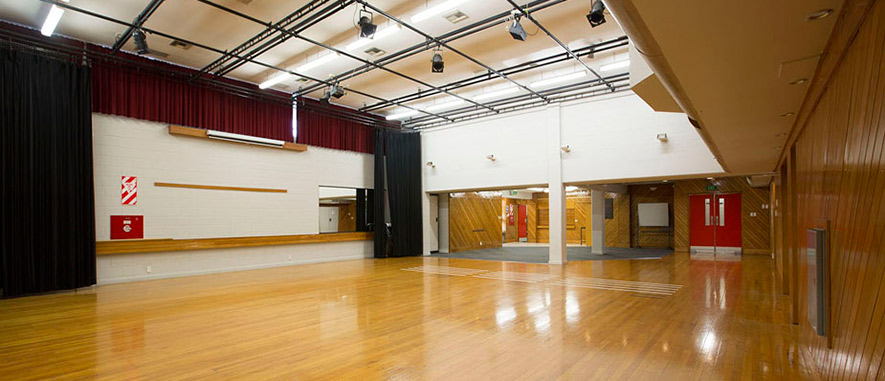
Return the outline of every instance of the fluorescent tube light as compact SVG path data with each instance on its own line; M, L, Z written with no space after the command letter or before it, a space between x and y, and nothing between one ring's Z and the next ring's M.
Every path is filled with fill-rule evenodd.
M304 64L298 67L295 71L302 73L307 71L313 68L321 66L327 63L332 61L338 57L338 53L333 52L326 55Z
M54 32L65 10L53 4L45 20L41 29L41 33L45 36L50 37Z
M374 41L380 40L397 32L401 29L400 25L395 23L375 33L372 39L366 38L359 38L358 40L346 45L345 49L348 51L352 51L358 49L367 45Z
M624 68L629 66L630 62L629 60L622 60L624 61L620 61L600 66L600 70L603 71L612 71L617 69Z
M284 146L285 142L283 141L258 137L218 131L208 130L207 135L209 138L228 141L250 144L274 147L280 148Z
M265 89L275 85L284 81L290 78L294 77L294 75L287 73L282 73L278 75L271 78L266 81L261 83L259 86L260 89Z
M454 107L464 103L464 100L458 99L451 101L437 104L427 107L426 108L427 111L433 111L446 109Z
M426 9L410 17L410 21L413 23L417 23L452 9L461 4L462 3L466 2L466 0L448 0Z
M387 120L398 120L407 118L415 115L418 114L418 110L408 110L402 112L391 114L386 117Z
M587 75L586 71L581 70L576 72L551 78L544 79L530 83L529 87L543 87L568 81L576 79L581 78Z
M519 88L514 86L500 90L490 92L477 95L472 98L477 101L495 98L505 95L517 92Z

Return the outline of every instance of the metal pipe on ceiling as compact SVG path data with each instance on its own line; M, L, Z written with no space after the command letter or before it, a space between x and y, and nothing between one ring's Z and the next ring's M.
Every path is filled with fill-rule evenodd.
M91 11L77 7L71 5L57 0L39 0L43 2L52 4L80 13L101 19L110 22L130 27L134 25L130 23ZM293 75L305 78L328 85L334 84L328 81L297 73L287 69L281 68L250 58L242 57L238 55L233 56L256 64L268 68L273 69ZM143 27L140 29L169 39L178 40L200 48L222 54L225 52L210 46L198 43L151 29ZM351 92L381 101L386 101L386 99L360 91L352 89L347 89ZM446 120L448 119L426 111L418 109L408 105L401 104L402 107L414 110Z
M511 75L540 68L572 59L568 53L564 52L507 67L499 70L503 73ZM574 50L574 53L579 56L589 55L629 45L627 36L622 36L617 38L594 44ZM447 84L441 87L447 90L453 90L490 81L497 78L486 73ZM405 102L414 101L439 94L438 92L430 91L420 91L391 99L392 101ZM392 104L381 102L363 107L359 110L368 112L378 110L392 106Z
M131 37L136 30L141 27L158 8L162 4L164 0L151 0L148 4L133 22L134 26L127 28L125 32L116 40L112 48L112 54L118 53L119 51Z
M506 0L527 18L559 45L571 56L589 71L597 77L597 78L602 79L602 77L586 63L579 58L571 49L556 37L538 21L527 11L519 6L514 0ZM613 89L613 87L609 85L609 89Z
M510 15L510 11L506 11L489 17L436 37L436 39L448 43L501 24L505 22ZM374 62L384 65L393 63L433 48L432 44L423 42L387 55ZM371 71L374 67L370 65L363 65L332 77L331 80L336 81L342 81L347 80ZM532 12L538 11L566 1L567 0L535 0L525 5ZM297 94L307 94L320 88L320 85L314 84L299 91Z
M545 100L545 97L526 86L512 79L482 62L452 47L446 43L395 17L376 7L363 0L356 0L357 2L370 9L384 16L390 20L392 20L432 41L437 44L444 47L450 51L459 55L475 64L483 67L487 70L502 78L527 91L533 95ZM456 97L464 99L463 97L457 96ZM451 95L450 93L446 92L447 94ZM477 102L471 101L473 103Z
M326 49L355 60L371 65L375 66L380 69L400 77L441 92L474 104L481 107L484 107L491 111L495 109L461 96L457 94L449 92L431 84L410 76L382 66L349 53L331 46L303 36L295 34L287 30L279 29L281 32L290 34L293 37L312 44ZM264 25L268 24L260 20L248 15L208 0L197 0L203 3L253 22Z
M617 88L616 83L626 82L622 85L629 87L629 73L621 73L600 79L594 78L589 80L568 84L540 91L552 99L560 99L555 96L565 93L592 87L603 85L610 90L609 83ZM528 94L521 94L511 97L497 100L487 103L502 110L506 109L510 106L534 99ZM462 120L464 115L478 112L482 115L491 115L472 106L467 106L442 112L441 114L450 118L454 121ZM435 124L434 120L424 117L416 117L404 123L409 127L418 126L428 124ZM534 102L533 105L539 105L544 103Z

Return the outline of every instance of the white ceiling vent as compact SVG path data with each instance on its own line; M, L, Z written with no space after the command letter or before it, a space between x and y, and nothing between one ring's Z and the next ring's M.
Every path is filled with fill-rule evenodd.
M468 16L459 10L455 10L443 16L443 17L450 22L454 24L467 19L469 18Z
M365 50L364 53L368 54L373 57L378 57L385 54L386 52L376 47L372 47L372 48Z

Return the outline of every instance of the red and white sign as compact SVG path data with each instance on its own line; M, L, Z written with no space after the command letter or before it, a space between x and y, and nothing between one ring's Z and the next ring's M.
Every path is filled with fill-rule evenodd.
M112 215L110 218L111 225L110 236L111 239L143 239L143 215Z
M137 177L133 176L121 176L121 205L137 205Z

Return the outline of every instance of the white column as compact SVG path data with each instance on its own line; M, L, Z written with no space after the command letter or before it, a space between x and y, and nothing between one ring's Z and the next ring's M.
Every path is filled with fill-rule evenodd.
M604 254L605 246L605 192L602 190L597 190L591 189L591 246L592 244L591 253L596 254Z
M566 219L566 204L565 191L562 180L561 150L560 105L547 106L545 122L547 124L548 166L549 210L549 251L548 264L563 264L567 262Z

